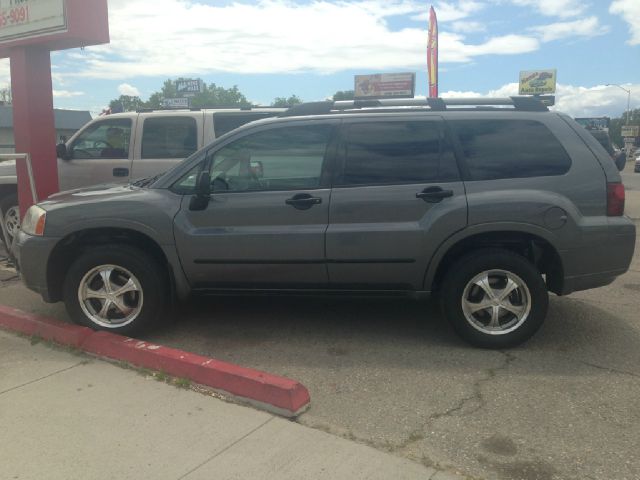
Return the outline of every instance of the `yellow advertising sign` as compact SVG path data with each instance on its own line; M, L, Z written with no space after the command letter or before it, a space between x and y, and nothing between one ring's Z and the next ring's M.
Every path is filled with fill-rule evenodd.
M519 92L520 95L537 95L555 93L556 91L556 85L557 73L556 69L550 69L548 70L526 71L520 71Z

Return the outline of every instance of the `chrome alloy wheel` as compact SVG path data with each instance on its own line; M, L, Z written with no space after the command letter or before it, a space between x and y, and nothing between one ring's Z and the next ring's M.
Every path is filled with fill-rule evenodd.
M465 318L469 324L482 333L492 335L503 335L518 329L527 319L531 309L531 294L525 282L518 276L510 272L502 270L489 270L479 274L470 280L463 291L462 302L462 307Z
M78 300L85 315L94 323L106 328L118 328L127 325L135 320L141 312L143 305L143 293L141 285L137 278L125 268L113 265L101 265L90 270L81 280L78 289Z
M15 237L20 229L20 217L19 208L17 205L9 208L5 213L3 218L6 230L11 240Z

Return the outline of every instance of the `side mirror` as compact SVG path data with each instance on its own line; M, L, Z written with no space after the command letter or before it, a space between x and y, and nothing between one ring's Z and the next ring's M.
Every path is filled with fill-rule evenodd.
M193 211L204 210L209 203L211 191L211 178L209 172L204 171L199 173L196 183L195 190L195 194L191 197L189 209Z
M69 160L70 156L65 143L61 143L57 145L56 144L56 149L57 157L62 159L65 160Z

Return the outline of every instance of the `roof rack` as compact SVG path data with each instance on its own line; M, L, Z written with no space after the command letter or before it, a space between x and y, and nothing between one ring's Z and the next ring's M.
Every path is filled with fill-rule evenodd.
M193 111L212 110L223 110L246 111L265 109L283 110L279 107L265 106L253 105L245 106L223 105L220 106L191 107L177 108L164 107L156 108L145 108L137 109L136 113L165 112Z
M365 109L381 108L380 112L383 113L385 107L401 107L428 108L433 111L445 111L450 107L497 107L510 106L519 111L540 112L548 111L547 105L554 105L554 97L547 96L543 97L517 96L502 98L437 98L415 99L389 99L369 100L325 101L304 103L291 107L280 115L281 117L294 116L318 115Z

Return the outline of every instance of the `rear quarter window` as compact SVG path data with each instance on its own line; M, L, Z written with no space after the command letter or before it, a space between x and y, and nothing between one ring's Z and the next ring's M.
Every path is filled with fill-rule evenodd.
M471 180L486 180L551 176L563 175L571 168L571 159L555 135L542 122L525 120L450 120L449 122L458 137L465 156Z

